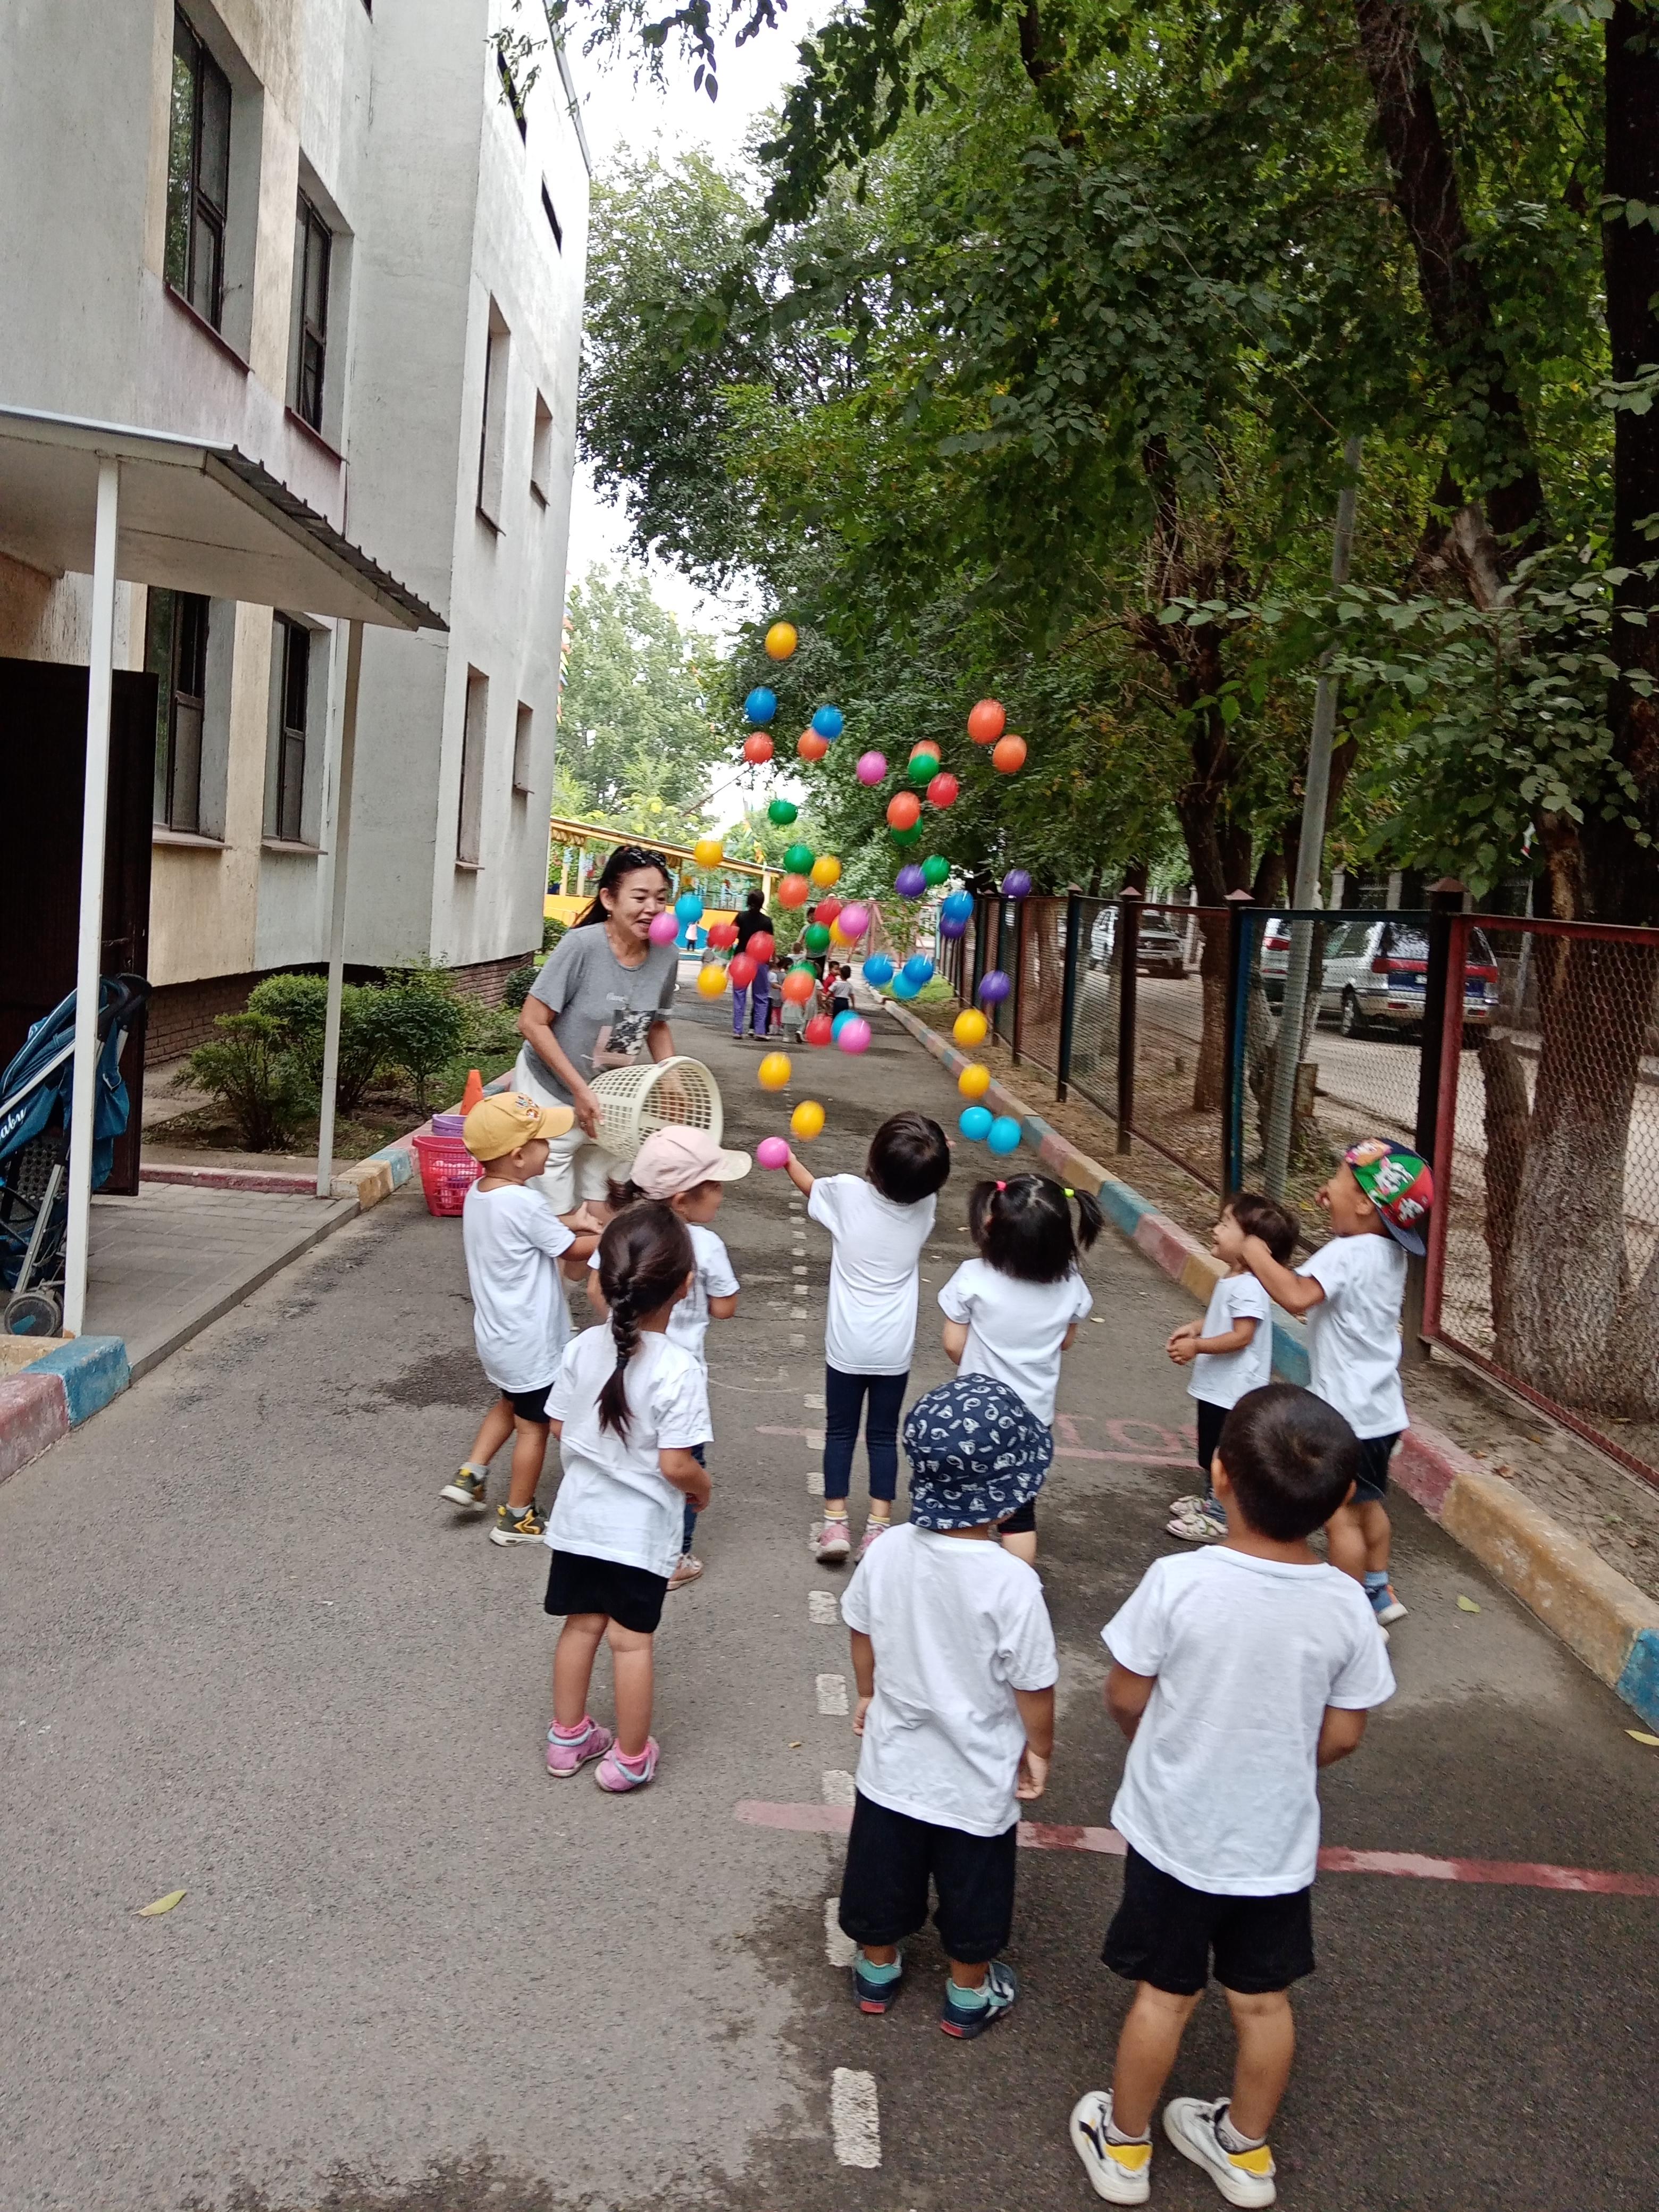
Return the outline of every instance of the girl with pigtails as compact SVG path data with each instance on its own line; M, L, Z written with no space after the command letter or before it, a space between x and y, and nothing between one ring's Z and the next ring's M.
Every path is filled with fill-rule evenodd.
M1039 1174L979 1182L969 1195L968 1226L979 1256L964 1262L940 1290L938 1301L945 1318L942 1343L963 1376L988 1374L1012 1388L1045 1429L1052 1429L1062 1357L1092 1306L1092 1297L1079 1269L1081 1255L1093 1246L1104 1220L1097 1200ZM1030 1565L1037 1554L1035 1499L1000 1525L1002 1544Z
M553 1662L553 1722L548 1731L546 1762L550 1774L565 1778L598 1759L595 1780L606 1791L623 1794L652 1781L659 1752L652 1734L653 1644L671 1574L680 1555L684 1504L707 1510L710 1480L694 1454L713 1437L702 1362L666 1334L671 1312L691 1286L696 1259L687 1228L665 1203L634 1204L611 1221L598 1246L598 1270L610 1326L585 1330L568 1343L547 1405L562 1459L563 1476L544 1540L553 1553L544 1610L565 1618ZM600 1726L586 1711L592 1666L602 1640L611 1649L616 1732Z

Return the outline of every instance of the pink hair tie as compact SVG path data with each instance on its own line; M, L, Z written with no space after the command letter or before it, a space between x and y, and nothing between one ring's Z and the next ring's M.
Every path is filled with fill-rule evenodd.
M999 1179L996 1183L996 1188L999 1192L1006 1192L1006 1182Z

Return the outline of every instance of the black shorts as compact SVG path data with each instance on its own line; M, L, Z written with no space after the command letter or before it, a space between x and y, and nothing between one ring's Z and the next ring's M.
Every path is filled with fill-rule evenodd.
M1115 1974L1171 1994L1188 1996L1201 1991L1208 1982L1212 1952L1215 1978L1224 1988L1243 1996L1279 1991L1315 1971L1310 1888L1273 1896L1232 1896L1205 1893L1189 1887L1154 1866L1132 1846L1127 1850L1122 1899L1107 1932L1102 1958Z
M842 1931L860 1945L895 1945L922 1927L927 1917L930 1876L939 1896L933 1919L946 1956L964 1964L988 1963L1006 1947L1011 1932L1016 1878L1018 1822L989 1838L931 1824L882 1807L859 1793L856 1796L840 1900L839 1920Z
M1205 1479L1206 1496L1212 1491L1211 1468L1218 1446L1221 1432L1231 1409L1201 1399L1194 1399L1197 1428L1196 1460Z
M1388 1490L1389 1462L1401 1431L1365 1439L1359 1441L1360 1463L1352 1503L1382 1502Z
M1036 1533L1036 1498L1028 1501L1008 1517L998 1524L1000 1533L1005 1535L1018 1533Z
M515 1417L544 1426L549 1425L550 1417L546 1411L547 1401L554 1382L550 1381L538 1390L515 1392L504 1389L501 1392L501 1400L511 1407Z
M576 1553L553 1551L544 1609L550 1615L601 1614L636 1632L652 1635L659 1626L667 1588L667 1577L628 1565Z

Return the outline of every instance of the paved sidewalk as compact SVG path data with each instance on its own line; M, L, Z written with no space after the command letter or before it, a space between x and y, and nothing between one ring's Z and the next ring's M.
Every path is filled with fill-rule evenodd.
M482 1407L458 1233L406 1194L343 1228L0 1491L0 1601L8 1623L3 1789L11 1845L0 2015L0 2121L8 2212L1056 2212L1095 2203L1063 2134L1072 2099L1103 2076L1125 1996L1097 1961L1120 1866L1086 1848L1022 1852L1016 2014L979 2044L952 2045L934 2027L940 1966L931 1933L914 1946L915 1984L886 2020L860 2017L825 1953L841 1844L818 1828L855 1762L835 1575L809 1559L827 1246L781 1177L755 1174L733 1191L720 1221L744 1286L739 1319L713 1329L715 1501L699 1541L708 1575L672 1601L659 1644L658 1783L621 1802L540 1771L552 1628L540 1611L541 1553L501 1550L436 1501ZM1395 1870L1328 1873L1316 1904L1322 1966L1300 2000L1299 2069L1277 2135L1283 2205L1309 2212L1651 2212L1651 2055L1659 2039L1659 1898L1553 1890L1552 1868L1659 1877L1659 1755L1631 1741L1627 1712L1413 1509L1400 1512L1399 1698L1324 1787L1327 1841ZM1160 1551L1167 1498L1189 1486L1188 1400L1161 1343L1191 1304L1109 1233L1088 1267L1098 1304L1061 1386L1060 1454L1042 1509L1043 1570L1063 1655L1060 1743L1042 1820L1072 1844L1107 1822L1121 1748L1099 1713L1100 1625ZM750 1145L809 1092L830 1110L814 1167L854 1168L880 1116L902 1101L955 1116L949 1079L887 1023L865 1060L799 1052L793 1093L767 1098L752 1079L759 1051L683 1004L676 1028L721 1077L732 1139ZM927 1256L918 1389L945 1376L930 1298L964 1249L965 1146ZM1228 2046L1221 2006L1203 2007L1172 2088L1213 2094ZM1152 2202L1185 2212L1218 2202L1205 2179L1159 2154ZM179 1887L185 1901L159 1920L136 1908Z

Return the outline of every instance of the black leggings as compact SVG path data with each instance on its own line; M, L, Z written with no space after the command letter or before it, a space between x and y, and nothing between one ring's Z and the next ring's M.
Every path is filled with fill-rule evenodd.
M869 1467L869 1492L872 1500L891 1503L896 1497L898 1469L897 1435L908 1375L850 1375L825 1365L824 1492L826 1502L846 1500L850 1491L853 1460L867 1391L868 1407L866 1435Z

